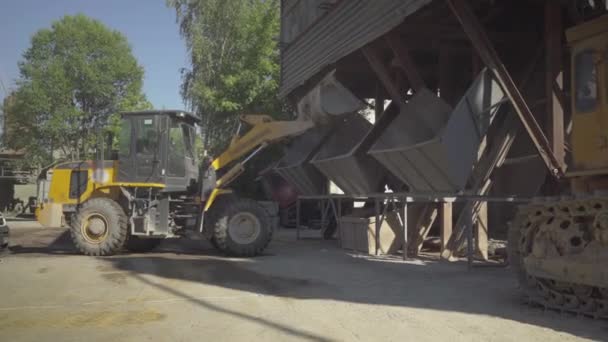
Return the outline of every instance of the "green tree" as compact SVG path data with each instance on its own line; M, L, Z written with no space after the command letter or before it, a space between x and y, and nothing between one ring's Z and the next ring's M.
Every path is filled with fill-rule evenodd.
M51 28L38 31L31 39L31 47L23 54L23 60L19 63L20 75L12 100L5 105L4 111L7 115L7 142L11 147L26 150L30 161L41 163L52 157L52 151L60 151L60 157L74 159L90 157L96 133L102 130L116 130L118 125L116 118L119 111L149 108L149 104L142 92L143 69L137 62L125 37L119 32L108 28L98 21L82 15L66 16L52 24Z
M175 9L181 34L185 41L189 52L190 67L182 70L182 95L189 107L203 119L202 129L205 147L215 154L221 151L227 143L234 128L238 115L245 113L264 113L276 117L282 116L285 111L282 103L277 97L279 74L279 54L278 45L280 9L278 0L167 0L168 5Z

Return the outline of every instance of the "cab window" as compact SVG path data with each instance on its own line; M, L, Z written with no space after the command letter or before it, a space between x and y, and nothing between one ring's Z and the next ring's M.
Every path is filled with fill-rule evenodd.
M131 120L123 120L120 131L119 140L119 155L125 157L129 157L130 155L131 136L132 132L131 127Z
M575 102L576 112L583 113L593 112L597 108L598 96L598 77L597 66L594 60L595 50L585 50L577 54L575 58Z
M172 120L169 131L169 143L168 166L168 176L177 177L183 177L185 173L186 140L184 134L183 125L178 122Z
M159 138L159 134L156 122L157 120L156 118L148 117L149 118L143 117L145 118L139 118L135 120L137 128L136 153L146 155L158 155Z
M188 125L182 124L182 127L183 131L186 150L185 149L186 156L192 159L194 159L194 136L193 129L192 127Z
M170 153L178 158L183 159L185 155L185 148L184 133L182 127L178 123L172 122L170 130L169 138L170 142Z

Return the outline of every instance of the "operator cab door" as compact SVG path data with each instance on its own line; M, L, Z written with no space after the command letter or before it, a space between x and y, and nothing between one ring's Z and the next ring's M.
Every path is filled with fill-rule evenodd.
M194 127L182 121L174 119L169 120L168 139L168 148L166 177L167 187L167 191L180 192L186 191L193 181L196 181L198 176L198 168L196 159L194 153L194 142L195 136Z
M121 132L119 154L119 166L118 181L128 182L162 183L162 137L164 118L159 116L150 116L136 115L138 116L125 117L121 128Z

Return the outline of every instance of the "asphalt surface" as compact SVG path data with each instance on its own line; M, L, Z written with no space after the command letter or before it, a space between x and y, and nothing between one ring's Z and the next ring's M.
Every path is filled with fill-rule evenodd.
M98 258L76 255L65 229L40 228L35 222L23 220L9 222L11 229L10 252L0 257L0 341L295 341L539 341L608 340L608 323L529 307L522 304L514 278L506 268L479 268L467 273L465 263L443 263L428 255L420 260L403 262L397 258L367 257L346 252L338 248L336 241L296 240L292 231L279 232L265 255L251 259L232 259L221 256L206 242L190 240L166 241L153 253Z

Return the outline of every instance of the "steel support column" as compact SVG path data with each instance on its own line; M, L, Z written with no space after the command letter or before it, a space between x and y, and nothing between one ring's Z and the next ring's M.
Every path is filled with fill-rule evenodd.
M501 86L503 90L511 102L523 125L543 160L552 174L559 177L563 176L563 169L553 153L550 144L532 113L526 102L494 48L483 27L466 0L446 0L446 1L479 55L486 65L492 72L496 80Z
M385 66L377 52L372 46L368 45L363 48L362 51L369 63L374 72L382 84L392 100L401 108L405 103L405 94L401 92L399 88L395 82L391 79L390 74L387 67Z
M425 83L416 66L414 61L405 45L403 43L397 32L390 34L386 37L387 43L393 52L396 58L396 60L404 71L413 90L417 91L425 87L426 87Z
M563 60L562 49L563 45L562 38L563 32L562 9L560 3L553 1L547 1L545 5L545 30L544 28L546 79L545 77L546 97L547 130L549 137L553 152L562 169L565 169L564 118L563 87Z

